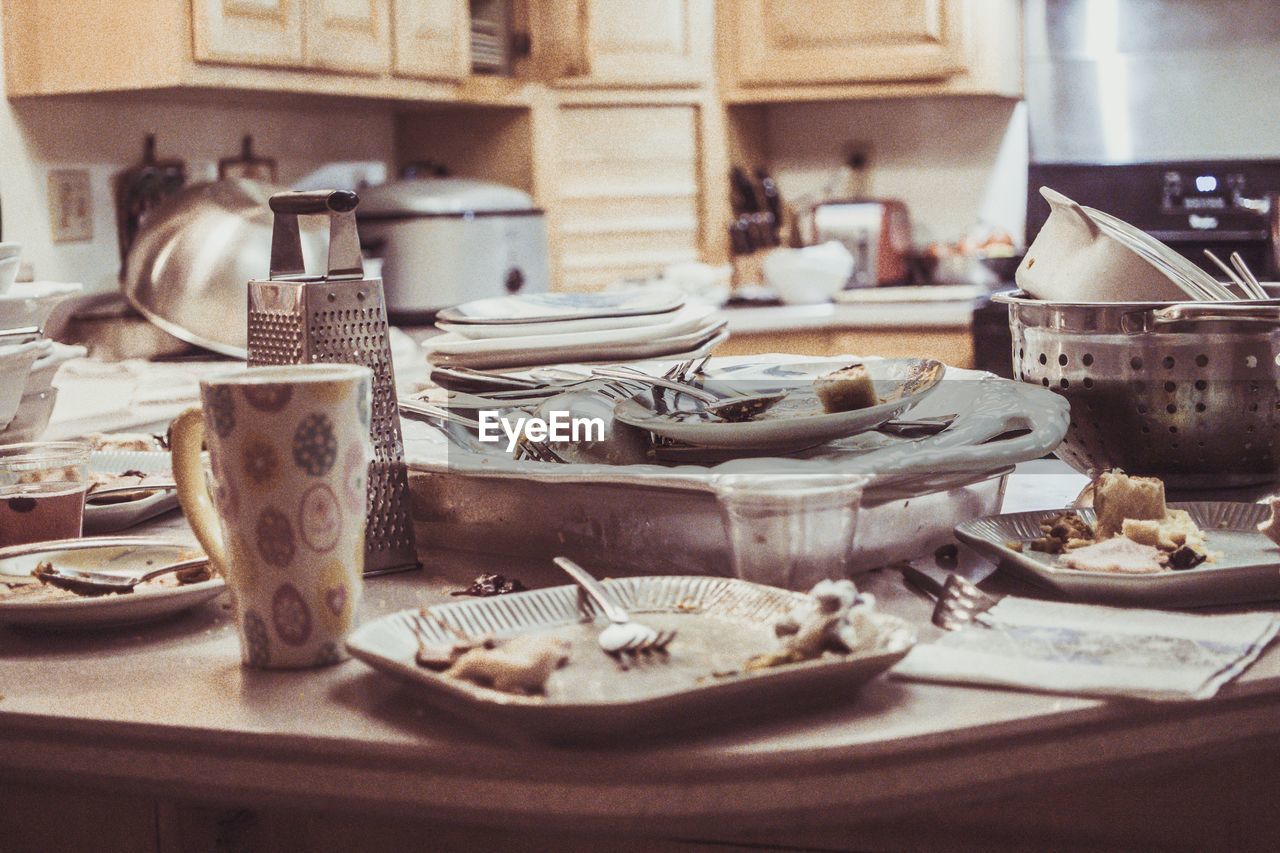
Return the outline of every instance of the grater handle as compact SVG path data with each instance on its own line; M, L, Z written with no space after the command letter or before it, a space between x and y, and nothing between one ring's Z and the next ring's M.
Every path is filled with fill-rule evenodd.
M346 213L356 210L359 200L355 192L340 190L319 190L317 191L291 191L274 194L269 201L270 208L277 214L283 213L297 215L328 215L334 213Z
M354 192L339 190L320 190L316 191L291 191L272 195L268 204L275 214L273 230L270 269L270 279L307 278L297 219L298 215L324 215L329 217L330 231L327 272L316 279L363 279L363 267L354 213L360 199Z

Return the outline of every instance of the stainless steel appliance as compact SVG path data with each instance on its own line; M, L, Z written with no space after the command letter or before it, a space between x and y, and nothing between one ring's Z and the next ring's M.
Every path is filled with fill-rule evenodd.
M123 291L130 304L157 326L178 339L234 358L246 357L246 329L245 283L268 267L272 235L272 219L267 200L280 188L256 181L237 179L190 185L150 212L128 253ZM302 245L308 261L314 264L322 260L326 239L313 222L304 225Z
M406 324L431 322L437 309L479 298L509 294L545 292L549 286L548 244L543 213L525 192L501 185L462 178L425 177L400 180L363 190L357 215L362 247L367 257L381 259L388 310L393 321Z
M869 286L907 283L910 275L908 260L912 240L910 219L905 204L896 200L824 201L813 208L813 223L815 242L840 241L853 255L855 263L849 286Z
M1081 202L1111 213L1152 234L1220 278L1222 274L1203 257L1207 247L1223 258L1238 250L1258 276L1274 279L1280 272L1280 211L1269 197L1280 189L1280 143L1271 129L1280 110L1280 21L1275 0L1027 0L1025 7L1025 84L1031 156L1026 242L1032 242L1049 210L1035 194L1045 184Z
M320 363L355 364L369 367L373 373L372 409L369 426L375 455L369 467L364 573L373 574L418 567L395 383L381 280L365 278L353 212L360 201L352 191L322 190L277 193L268 200L274 219L268 278L248 281L248 366ZM329 225L328 258L324 273L307 274L298 216L327 217Z

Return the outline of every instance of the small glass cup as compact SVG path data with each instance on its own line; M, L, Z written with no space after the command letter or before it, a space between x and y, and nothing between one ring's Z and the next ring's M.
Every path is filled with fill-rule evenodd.
M863 489L869 478L861 474L766 473L721 475L712 483L728 527L735 576L744 580L796 590L808 590L820 580L847 577Z
M15 444L0 446L0 547L78 537L82 534L84 506L88 484L87 465L91 447L83 442L62 441Z

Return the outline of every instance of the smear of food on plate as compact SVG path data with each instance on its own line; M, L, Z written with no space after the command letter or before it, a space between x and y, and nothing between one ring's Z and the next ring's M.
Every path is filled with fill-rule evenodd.
M117 472L90 472L88 478L89 485L87 499L92 503L100 505L123 503L143 499L155 494L160 488L147 488L151 486L164 486L172 483L172 475L167 473L149 473L134 469ZM96 495L96 492L106 489L114 489L126 486L138 486L136 490L111 491L107 494Z
M822 580L810 591L808 600L774 625L781 646L775 651L754 656L747 661L744 668L751 671L817 659L827 655L846 655L874 648L880 642L881 632L877 619L874 596L859 592L851 580Z
M116 595L160 589L173 588L207 581L212 578L212 571L207 563L156 578L132 588L98 592L70 589L54 585L48 577L55 572L52 563L48 561L40 561L30 574L37 581L0 582L0 601L43 602L99 597L103 595ZM199 554L193 551L189 555L176 557L175 561L195 558Z
M1056 563L1059 567L1084 571L1124 574L1151 574L1192 568L1214 557L1205 547L1206 536L1185 510L1169 508L1166 504L1164 483L1157 478L1130 476L1117 468L1102 473L1085 489L1078 503L1092 502L1095 512L1095 524L1091 526L1075 512L1060 513L1041 523L1042 536L1027 543L1030 550L1058 555Z
M826 413L835 413L851 411L875 406L880 402L869 373L865 365L860 363L851 365L817 378L813 383L814 390Z
M84 437L94 451L117 452L148 452L165 450L157 436L143 433L91 433Z

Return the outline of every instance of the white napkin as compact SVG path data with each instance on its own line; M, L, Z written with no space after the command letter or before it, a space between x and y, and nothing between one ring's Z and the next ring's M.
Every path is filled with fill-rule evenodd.
M1099 696L1126 696L1162 700L1207 699L1252 663L1280 629L1280 619L1275 614L1199 615L1062 603L1006 597L987 613L988 623L948 633L935 642L919 645L891 671L894 676L908 679L994 685L1038 691Z

